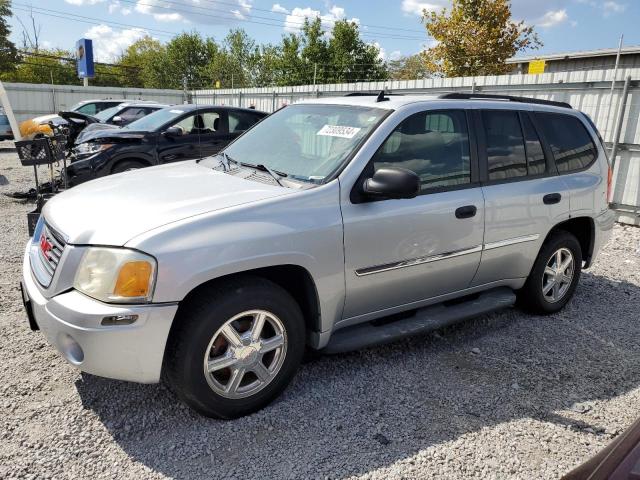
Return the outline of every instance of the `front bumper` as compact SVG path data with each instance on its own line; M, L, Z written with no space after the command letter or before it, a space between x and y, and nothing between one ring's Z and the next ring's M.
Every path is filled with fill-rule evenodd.
M32 275L29 257L29 244L23 262L22 287L36 323L47 339L69 362L83 371L100 376L143 383L155 383L159 381L166 342L178 305L173 304L123 305L108 305L90 298L72 289L48 299L44 296ZM124 326L102 326L101 321L105 316L138 315L138 319L133 324Z

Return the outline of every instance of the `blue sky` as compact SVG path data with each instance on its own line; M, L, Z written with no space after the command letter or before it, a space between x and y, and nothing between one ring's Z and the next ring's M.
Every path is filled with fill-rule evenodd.
M365 40L379 45L386 59L418 52L430 42L420 22L420 12L424 9L438 9L449 4L451 0L339 0L333 1L309 0L39 0L13 0L14 15L27 24L30 5L37 23L41 26L40 40L44 46L72 49L76 40L82 37L93 38L96 59L111 62L131 43L146 34L165 42L173 34L188 30L194 30L221 40L230 28L242 27L260 43L277 42L285 32L297 30L306 16L320 16L328 28L334 20L342 18L353 19L359 23ZM620 34L625 34L625 45L640 45L640 0L512 0L514 17L535 26L545 46L539 52L546 53L616 47ZM11 21L15 43L21 44L23 26L14 17Z

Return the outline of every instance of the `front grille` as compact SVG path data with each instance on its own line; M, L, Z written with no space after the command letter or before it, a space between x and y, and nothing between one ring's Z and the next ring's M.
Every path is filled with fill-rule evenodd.
M59 263L66 244L61 235L55 231L45 223L43 226L42 231L38 240L37 251L37 255L39 262L42 267L41 271L43 275L40 275L38 279L46 288L49 285Z

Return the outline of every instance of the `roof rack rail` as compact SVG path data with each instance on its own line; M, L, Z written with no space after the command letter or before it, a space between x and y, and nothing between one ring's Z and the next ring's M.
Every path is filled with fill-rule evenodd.
M351 97L368 96L377 97L380 95L381 91L356 91L354 92L350 92L344 95L346 97ZM384 91L383 90L385 98L387 96L401 96L404 94L397 93L393 93Z
M556 101L538 99L534 98L503 95L464 93L455 92L453 93L440 94L438 98L443 99L463 99L494 100L501 100L514 102L546 105L573 109L569 103Z

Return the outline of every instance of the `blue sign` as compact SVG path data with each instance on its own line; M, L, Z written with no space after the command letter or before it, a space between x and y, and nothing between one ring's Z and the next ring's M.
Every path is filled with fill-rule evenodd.
M79 78L91 78L95 77L92 42L92 39L79 39L76 43L77 71Z

